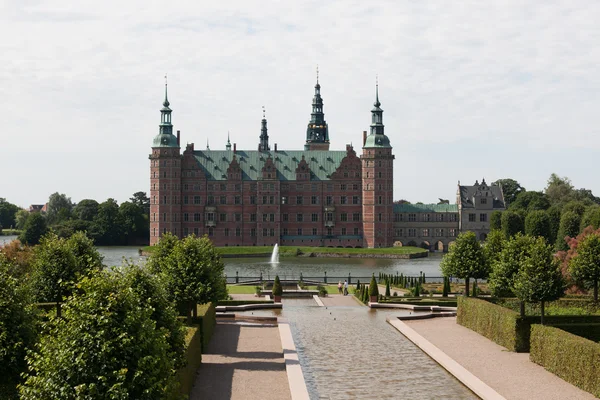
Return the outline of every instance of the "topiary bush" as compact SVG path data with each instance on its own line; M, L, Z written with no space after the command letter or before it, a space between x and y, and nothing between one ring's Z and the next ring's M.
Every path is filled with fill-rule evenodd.
M390 288L390 284L389 280L386 280L386 284L385 297L390 297L391 295Z
M282 296L283 290L280 280L279 276L277 275L276 275L273 286L272 291L272 295L275 296Z
M369 296L379 296L379 292L377 283L373 274L371 281L369 285Z

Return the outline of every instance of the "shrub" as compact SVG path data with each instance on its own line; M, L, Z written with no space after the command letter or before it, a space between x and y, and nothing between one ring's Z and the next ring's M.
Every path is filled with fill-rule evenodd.
M389 280L386 280L386 286L385 295L386 297L390 297L390 284Z
M379 292L377 283L373 274L371 281L369 285L369 296L379 296Z
M180 394L189 395L195 381L197 370L200 366L202 358L202 336L200 326L191 326L186 328L187 330L185 339L186 349L185 355L186 365L177 371L177 376L180 386Z
M277 275L276 275L273 286L272 291L273 296L282 296L283 291L279 276Z
M215 307L213 303L208 303L201 305L197 305L197 322L200 326L202 338L202 352L205 352L206 349L214 332L216 325L216 312Z
M324 286L319 284L318 286L317 284L318 295L321 297L326 297L328 294L327 288Z
M530 360L542 366L554 374L580 388L600 398L600 344L591 341L574 335L556 328L533 324L531 332L531 345Z
M393 297L397 297L398 295L398 294L395 290L393 293Z

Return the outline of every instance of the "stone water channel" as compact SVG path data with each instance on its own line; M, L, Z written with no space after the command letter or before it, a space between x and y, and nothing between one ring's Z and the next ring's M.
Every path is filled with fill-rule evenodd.
M387 317L400 315L406 311L390 310L375 310L359 305L351 307L319 307L313 299L289 299L283 298L283 309L246 312L248 314L284 317L289 321L308 390L311 399L401 398L414 399L478 399L475 395L385 321Z

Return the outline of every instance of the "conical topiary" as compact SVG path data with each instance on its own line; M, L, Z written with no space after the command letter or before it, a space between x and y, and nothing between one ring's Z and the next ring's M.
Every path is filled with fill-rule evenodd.
M282 296L282 293L283 291L279 276L277 275L276 275L273 286L272 291L272 295L275 296Z
M391 297L390 285L389 281L390 280L386 281L386 286L385 297L387 297L387 298Z
M448 297L448 284L447 286L448 278L446 277L444 277L443 280L442 297Z

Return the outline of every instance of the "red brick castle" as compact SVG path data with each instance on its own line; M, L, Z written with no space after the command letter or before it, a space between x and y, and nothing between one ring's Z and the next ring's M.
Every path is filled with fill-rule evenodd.
M192 234L197 236L207 234L217 246L252 246L275 245L354 247L390 247L394 242L393 167L394 158L389 139L385 134L377 87L369 135L363 131L362 153L359 157L352 145L346 145L346 151L331 151L328 127L324 117L321 88L317 79L304 150L282 150L270 145L266 119L263 115L257 150L240 150L228 140L225 150L197 150L191 143L181 152L179 130L174 136L166 85L159 134L154 138L150 157L151 186L150 191L150 245L157 243L163 233L170 232L180 237Z

